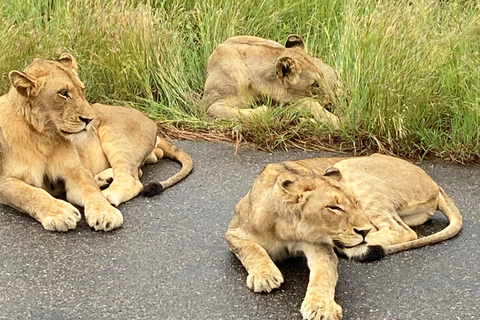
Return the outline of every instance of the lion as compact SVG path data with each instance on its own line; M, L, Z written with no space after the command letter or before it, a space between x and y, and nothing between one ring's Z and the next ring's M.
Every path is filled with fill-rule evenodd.
M193 165L191 157L183 151L157 136L157 128L155 123L137 110L122 107L88 103L84 95L84 86L77 74L78 67L73 55L64 54L57 60L35 59L22 71L10 71L9 76L11 84L9 92L0 97L0 203L13 207L28 214L40 222L45 229L53 231L67 231L75 228L81 216L79 211L74 205L84 207L84 213L87 224L95 230L109 231L122 226L123 217L120 211L115 207L141 193L150 197L184 178L191 172ZM150 184L143 187L139 179L141 172L140 168L144 163L156 163L164 155L180 162L183 168L172 177L163 182ZM58 194L65 190L66 201L52 196Z
M274 41L252 36L236 36L228 39L217 47L208 59L204 90L203 105L209 115L218 118L236 120L240 118L251 119L254 115L263 113L268 109L265 105L253 109L248 107L254 102L259 103L271 101L275 104L293 104L301 109L305 109L311 112L315 120L329 123L337 128L339 121L338 117L325 109L324 107L330 108L335 104L338 91L338 78L334 69L317 58L312 57L307 53L305 43L299 35L289 35L284 46Z
M283 284L283 276L273 261L292 256L305 255L311 275L301 308L303 319L337 320L342 318L342 308L333 300L338 275L336 250L355 260L371 261L393 253L435 243L451 238L460 232L462 225L462 218L455 204L435 182L419 167L397 157L375 154L367 157L339 158L319 158L268 164L263 171L255 180L250 190L236 205L235 212L226 232L226 240L230 248L247 270L247 286L255 292L269 292ZM424 224L439 209L449 220L449 225L439 232L419 239L411 227Z

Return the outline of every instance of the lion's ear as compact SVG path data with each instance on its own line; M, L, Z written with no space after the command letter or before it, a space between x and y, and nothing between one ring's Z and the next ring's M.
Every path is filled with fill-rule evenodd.
M9 78L12 86L15 87L18 92L22 95L26 97L35 97L38 93L37 82L33 79L28 77L25 73L18 71L14 70L9 73Z
M281 193L292 198L289 200L297 200L301 197L304 192L310 191L315 189L315 185L312 179L303 177L295 176L291 174L284 174L277 177L276 184L279 189Z
M295 60L289 57L282 57L277 59L276 66L276 73L278 78L284 83L292 85L296 84L298 82L300 70Z
M288 48L298 48L305 51L307 49L303 40L300 36L292 34L293 35L289 35L285 43L285 47Z
M71 54L67 53L63 53L60 57L60 58L55 61L59 62L67 67L73 69L76 73L78 70L78 65L75 59Z
M325 177L329 177L334 179L338 181L340 181L342 177L340 170L334 167L330 167L325 170L324 175Z

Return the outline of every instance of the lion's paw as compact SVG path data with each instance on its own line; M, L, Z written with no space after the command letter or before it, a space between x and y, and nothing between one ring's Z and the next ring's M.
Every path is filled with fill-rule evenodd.
M267 113L268 109L269 108L265 105L261 105L263 106L255 107L257 108L253 109L255 113L255 114L259 115L263 115L263 114Z
M79 210L69 203L61 200L56 200L54 207L47 213L38 219L46 230L55 231L65 232L72 229L75 229L77 223L81 217Z
M123 224L123 217L120 211L109 204L105 202L98 201L96 202L92 202L86 203L85 208L85 217L88 225L97 231L109 231L119 227Z
M143 187L142 183L138 180L131 179L133 180L123 184L117 181L110 186L106 189L101 191L102 193L109 203L116 206L133 198L139 194Z
M268 107L264 105L263 106L257 107L253 109L240 109L238 110L239 114L240 117L248 120L251 119L256 116L261 116L268 112Z
M312 320L342 320L342 309L336 302L332 300L318 299L312 299L307 297L303 302L301 308L301 312L303 319Z
M114 176L112 167L107 169L101 172L94 177L94 179L97 185L100 189L104 189L108 187L113 181Z
M122 204L122 195L107 188L108 189L102 190L102 193L109 203L117 207L121 202Z
M284 281L283 276L280 271L276 266L273 266L269 268L261 268L258 270L254 270L250 272L247 278L247 286L255 292L265 292L269 293L274 289L279 288Z

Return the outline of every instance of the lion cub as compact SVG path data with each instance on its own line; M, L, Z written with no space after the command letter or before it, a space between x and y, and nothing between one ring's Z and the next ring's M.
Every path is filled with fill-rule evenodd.
M276 42L253 36L237 36L228 39L217 47L208 59L207 70L207 76L204 91L204 106L208 114L218 118L227 119L250 118L255 114L263 113L266 109L265 105L254 109L247 108L254 102L263 103L267 100L280 104L294 104L300 108L309 110L315 119L322 122L327 122L336 127L339 121L337 117L325 109L335 103L338 86L338 81L336 73L333 68L324 63L320 59L312 57L308 54L303 39L296 35L289 35L284 46Z
M282 284L283 276L273 261L291 256L305 255L311 276L301 310L304 319L338 320L342 318L342 308L333 300L337 278L337 259L334 248L351 258L359 260L373 260L392 253L442 241L455 236L462 228L462 218L454 203L445 193L421 168L398 158L376 154L368 157L350 158L322 158L302 160L267 165L261 174L256 178L250 191L238 203L226 234L226 239L229 246L248 271L247 286L255 292L269 292ZM451 223L444 230L417 240L417 234L409 227L423 224L438 210L442 211Z
M8 205L27 213L40 222L46 230L65 231L75 228L81 214L74 205L83 206L87 224L96 230L108 231L122 226L124 216L113 206L130 199L142 191L147 195L152 195L184 178L193 168L191 157L165 140L158 137L156 124L138 111L131 109L98 104L90 105L84 97L84 85L77 76L77 61L69 54L64 54L57 60L36 59L22 71L12 71L9 75L11 86L7 94L0 97L0 203ZM182 169L170 179L144 188L139 179L141 166L145 163L156 163L164 155L182 163ZM50 193L53 187L54 192L64 188L68 202L54 198ZM98 186L107 187L102 192Z

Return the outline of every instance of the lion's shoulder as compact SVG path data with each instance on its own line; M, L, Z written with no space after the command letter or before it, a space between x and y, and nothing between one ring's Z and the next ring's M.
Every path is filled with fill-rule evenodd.
M254 36L248 36L244 35L242 36L236 36L229 38L222 43L222 45L227 46L236 47L234 46L246 45L254 47L256 46L260 46L274 48L284 48L284 46L279 43L275 41Z

